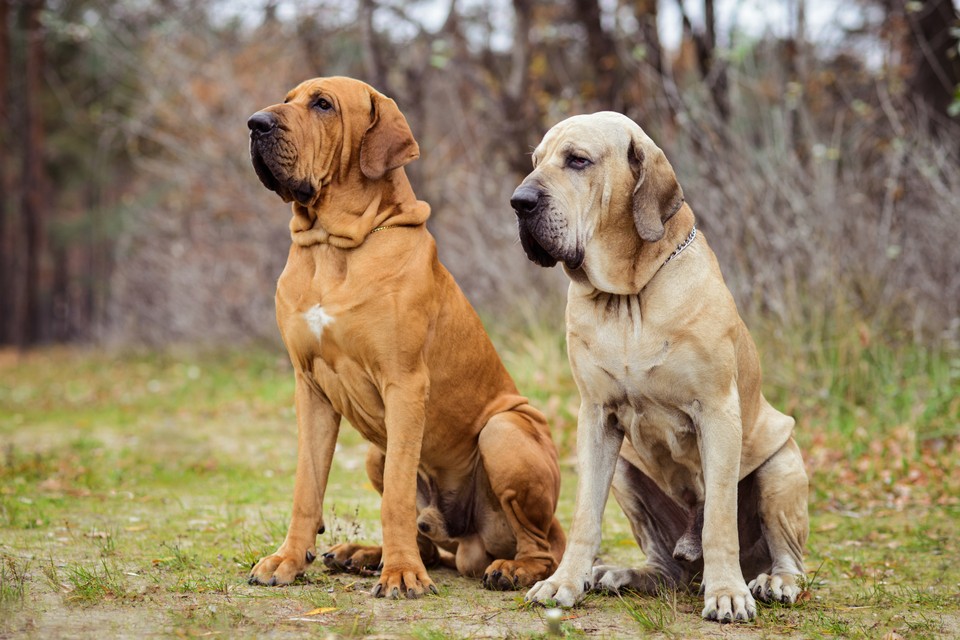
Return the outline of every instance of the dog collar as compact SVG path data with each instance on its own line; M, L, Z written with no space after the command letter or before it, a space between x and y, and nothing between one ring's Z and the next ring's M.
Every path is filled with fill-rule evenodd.
M372 235L374 233L384 230L396 228L409 227L418 226L420 225L404 224L397 224L395 225L385 225L377 227L371 230L368 235Z
M697 229L695 224L687 237L666 259L663 264L664 266L678 255L693 242L697 234Z

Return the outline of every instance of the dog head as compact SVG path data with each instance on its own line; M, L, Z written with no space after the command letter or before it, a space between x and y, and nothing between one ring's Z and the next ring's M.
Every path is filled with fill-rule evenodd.
M419 148L404 117L394 102L363 82L342 77L308 79L289 92L283 103L270 106L253 114L248 120L251 160L261 182L287 202L293 201L308 207L315 203L322 189L331 182L374 181L419 157Z
M678 211L683 203L683 194L672 168L662 151L632 120L618 113L600 112L568 118L551 128L533 153L534 169L514 192L511 202L518 218L521 243L528 257L541 266L550 267L561 261L569 270L585 269L590 274L604 270L602 262L638 254L643 243L656 243L664 237L664 223Z

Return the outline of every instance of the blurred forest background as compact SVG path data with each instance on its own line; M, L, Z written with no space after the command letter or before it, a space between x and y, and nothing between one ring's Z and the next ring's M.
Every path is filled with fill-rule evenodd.
M361 78L397 100L420 143L422 158L407 168L418 196L433 206L431 222L444 261L483 315L509 324L531 309L561 327L564 287L560 270L541 270L524 259L508 197L529 167L529 153L549 126L570 115L607 109L621 111L639 122L670 157L689 201L711 241L744 316L805 340L854 331L864 343L872 339L956 345L960 324L960 23L954 0L783 0L428 0L213 1L187 0L0 0L0 343L23 347L52 342L147 344L277 341L272 293L286 257L288 208L261 186L248 162L246 118L307 77L339 74Z

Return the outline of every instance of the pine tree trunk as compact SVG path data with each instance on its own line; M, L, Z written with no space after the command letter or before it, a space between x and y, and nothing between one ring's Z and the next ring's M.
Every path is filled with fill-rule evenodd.
M24 83L24 128L22 181L23 187L21 210L24 248L26 253L21 276L21 302L16 323L16 343L22 348L36 344L43 337L44 325L42 316L43 286L41 279L42 258L46 248L46 232L44 204L45 182L43 154L44 136L40 98L43 68L43 35L40 17L44 0L29 0L25 5L26 64Z
M9 19L10 9L9 0L0 0L0 149L5 150L0 155L0 345L9 343L12 337L13 297L11 273L13 269L12 248L9 239L9 214L8 203L11 192L7 163L13 143L10 133L13 129L9 109L10 31Z

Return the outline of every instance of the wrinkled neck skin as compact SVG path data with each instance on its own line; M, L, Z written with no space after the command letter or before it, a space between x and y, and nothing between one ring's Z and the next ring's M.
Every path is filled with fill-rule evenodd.
M584 261L580 268L573 270L564 265L564 270L573 282L583 287L617 295L637 295L652 280L669 256L688 236L695 223L694 213L685 202L676 214L665 223L665 231L661 240L651 243L641 239L633 226L632 216L613 216L611 227L619 225L624 229L609 229L602 233L595 233L586 248Z
M290 223L291 238L293 243L302 247L320 244L327 244L344 249L354 248L360 245L373 230L382 226L414 226L424 224L430 214L430 206L425 202L417 200L403 168L399 168L388 172L381 180L370 180L357 176L349 176L348 180L334 186L324 185L315 200L308 206L295 202L292 206L293 217Z

